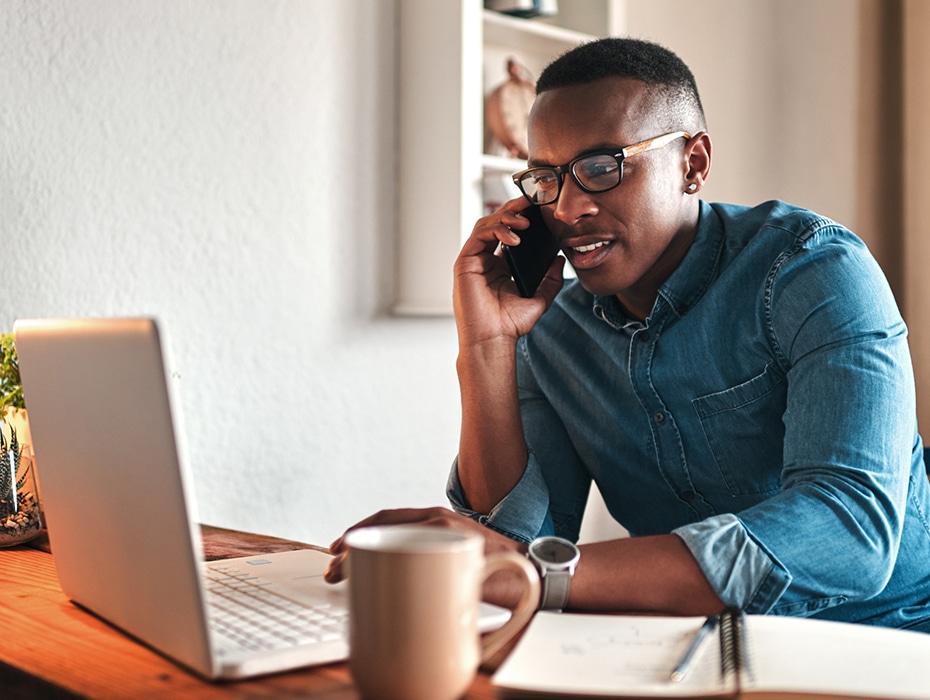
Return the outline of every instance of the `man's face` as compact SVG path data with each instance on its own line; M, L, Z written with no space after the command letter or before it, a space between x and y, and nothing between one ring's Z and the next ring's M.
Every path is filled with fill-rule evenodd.
M597 295L617 295L632 313L636 311L634 300L652 298L683 257L693 238L696 219L696 199L684 194L688 169L681 139L664 148L631 156L624 162L622 183L610 191L589 194L578 187L570 175L565 175L558 201L542 207L543 214L586 290ZM645 85L636 80L612 77L585 84L546 91L537 98L529 122L529 165L563 165L582 154L603 148L620 148L673 131L655 117Z

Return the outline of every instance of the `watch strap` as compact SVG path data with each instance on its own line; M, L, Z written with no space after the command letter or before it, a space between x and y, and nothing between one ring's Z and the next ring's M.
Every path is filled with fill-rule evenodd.
M545 570L541 578L541 590L540 609L561 611L565 608L568 601L569 589L572 576L572 571L567 570Z

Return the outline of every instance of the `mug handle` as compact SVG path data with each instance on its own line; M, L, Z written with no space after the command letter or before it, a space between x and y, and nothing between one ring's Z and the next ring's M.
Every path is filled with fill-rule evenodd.
M522 572L526 580L526 585L518 605L512 612L510 619L500 628L484 636L482 640L482 650L481 663L484 663L522 629L535 613L538 604L540 593L539 575L536 569L525 557L513 552L496 552L487 556L483 579L487 579L492 574L507 567L515 567Z

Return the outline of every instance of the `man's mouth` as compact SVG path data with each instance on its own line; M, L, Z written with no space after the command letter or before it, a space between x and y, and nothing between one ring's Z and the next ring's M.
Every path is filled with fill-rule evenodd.
M569 246L565 248L569 261L576 270L582 270L597 267L606 257L611 249L613 242L612 240L600 240L592 242Z
M601 241L593 244L572 247L572 250L580 254L584 254L589 253L599 248L608 244L608 241Z

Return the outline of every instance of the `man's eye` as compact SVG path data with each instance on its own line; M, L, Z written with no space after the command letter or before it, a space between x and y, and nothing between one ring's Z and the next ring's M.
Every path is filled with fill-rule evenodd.
M539 187L547 188L554 186L558 181L557 177L553 172L547 171L545 172L534 174L534 183Z
M583 161L578 164L580 172L584 178L596 179L614 175L618 169L618 165L615 159L604 157L599 157L587 161Z

